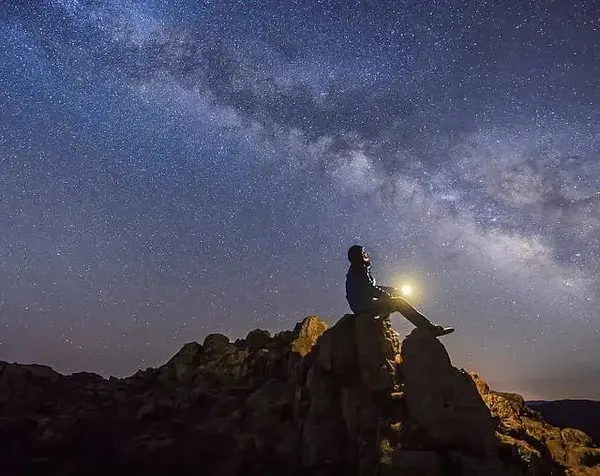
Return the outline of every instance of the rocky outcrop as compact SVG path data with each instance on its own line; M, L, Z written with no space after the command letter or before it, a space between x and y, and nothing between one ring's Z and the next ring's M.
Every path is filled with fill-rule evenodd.
M595 448L590 437L582 431L569 428L556 428L543 421L538 413L528 408L520 395L493 391L475 374L471 374L484 401L497 420L497 437L500 444L500 451L508 461L515 461L529 474L561 474L561 469L566 468L567 474L600 474L600 449Z
M578 428L588 434L596 444L600 444L600 401L576 399L577 400L537 401L532 401L526 402L526 405L541 414L542 418L553 426Z
M343 474L372 475L525 475L600 474L600 454L586 434L572 429L559 429L546 424L517 395L494 392L478 376L453 367L441 341L416 329L401 342L387 319L345 315L331 328L315 316L308 317L293 329L272 336L267 330L257 330L234 342L219 334L211 334L201 343L189 342L162 367L140 371L126 379L104 379L88 372L64 376L47 367L0 363L0 466L4 474L103 475L107 474L182 475L250 475L257 474L320 475Z

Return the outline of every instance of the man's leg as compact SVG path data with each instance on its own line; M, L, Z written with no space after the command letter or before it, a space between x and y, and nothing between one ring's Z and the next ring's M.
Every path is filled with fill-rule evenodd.
M398 311L409 321L418 328L431 330L435 326L422 314L404 299L400 297L395 297L385 301L386 307L389 307L389 311Z
M384 320L389 320L389 317L392 312L399 312L417 328L430 332L436 336L442 336L454 332L454 328L435 325L415 308L402 298L398 297L397 298L383 299L376 301L373 307L365 311L366 315L379 316Z

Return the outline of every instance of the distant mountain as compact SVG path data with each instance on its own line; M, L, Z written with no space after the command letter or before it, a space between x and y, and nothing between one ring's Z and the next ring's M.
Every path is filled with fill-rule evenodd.
M526 402L527 406L539 412L544 420L554 426L563 428L567 427L579 429L590 435L596 444L600 444L600 401L586 400L576 400L564 399L566 400L548 401L530 401Z

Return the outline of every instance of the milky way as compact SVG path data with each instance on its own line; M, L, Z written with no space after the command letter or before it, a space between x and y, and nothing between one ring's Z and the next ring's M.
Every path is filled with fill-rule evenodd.
M498 389L518 391L535 398L600 397L600 96L600 8L596 2L274 2L203 2L175 0L44 0L37 2L7 0L0 9L0 360L46 363L63 372L85 370L120 376L165 362L182 344L219 331L237 338L258 327L276 331L290 328L306 315L317 314L332 324L348 310L344 294L347 247L358 242L370 250L375 275L382 284L415 286L414 303L436 322L455 326L458 332L443 339L455 364L479 372ZM401 334L411 329L399 314L393 322Z

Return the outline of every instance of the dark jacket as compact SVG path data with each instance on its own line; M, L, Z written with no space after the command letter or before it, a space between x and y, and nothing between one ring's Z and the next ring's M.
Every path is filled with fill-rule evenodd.
M370 266L362 264L352 264L349 269L346 278L346 297L353 314L359 314L376 305L378 299L383 298L391 298L394 288L382 286L378 286L370 271Z

